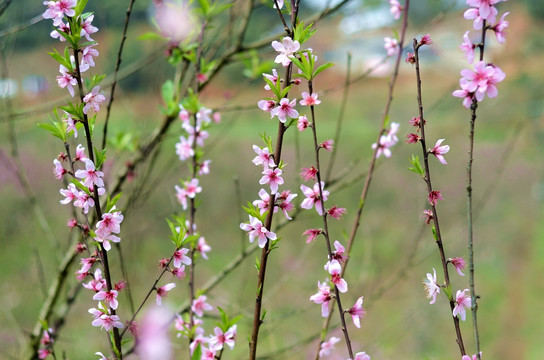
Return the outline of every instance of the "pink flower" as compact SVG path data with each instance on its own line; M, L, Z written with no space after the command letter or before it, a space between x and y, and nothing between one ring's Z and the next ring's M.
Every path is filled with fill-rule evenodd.
M46 349L39 349L38 352L38 358L40 359L44 359L51 354L51 351Z
M189 265L193 262L192 261L190 257L185 255L189 252L189 249L183 248L180 249L174 252L173 257L174 268L180 268L182 264Z
M305 181L312 180L316 181L317 170L312 166L309 168L302 168L302 172L300 174Z
M331 276L331 281L337 288L340 292L344 293L348 291L348 285L346 281L341 277L341 267L340 263L336 260L333 260L328 262L325 266L325 270L327 270Z
M269 150L267 146L263 148L262 149L255 145L253 145L253 149L257 155L252 161L255 165L262 165L265 169L271 167L275 167L276 165L274 162L273 156L271 155Z
M289 58L290 56L294 56L294 53L299 50L301 44L297 41L293 41L290 37L284 37L281 43L277 41L273 41L271 45L279 54L276 57L274 61L277 63L281 63L285 68L290 64L291 60Z
M76 155L73 160L74 162L79 161L83 161L83 162L88 158L85 153L85 148L80 144L78 144L76 148Z
M436 271L433 267L433 276L429 273L427 273L427 278L423 280L424 288L427 294L427 298L432 298L432 299L429 304L434 304L436 301L436 297L439 292L440 294L440 287L437 283Z
M334 141L331 139L329 140L327 140L320 144L319 147L324 149L328 151L332 151L333 149L333 145Z
M296 98L291 101L286 98L282 98L277 106L270 111L271 117L278 116L280 122L285 123L288 118L297 118L299 115L297 111L293 108L296 106Z
M119 316L115 315L102 314L92 322L92 326L98 327L99 326L108 331L112 330L114 327L120 329L125 328L123 324L120 320Z
M95 356L96 355L100 356L100 359L98 360L110 360L104 355L102 354L104 353L99 352L95 352Z
M452 93L453 97L458 97L463 98L463 105L466 109L470 108L472 103L475 98L474 93L466 90L457 90Z
M179 203L181 204L183 209L186 210L188 205L187 204L187 193L185 189L180 187L177 185L175 185L176 195L177 198Z
M352 360L369 360L371 359L369 355L366 354L366 352L359 352L355 354L355 358ZM350 360L352 359L347 359Z
M118 291L114 290L107 291L101 290L93 296L93 300L97 300L99 301L104 300L105 303L108 304L111 309L117 309L118 305L117 297L118 295Z
M435 155L440 162L445 165L447 163L443 156L445 154L450 151L450 146L448 145L441 146L441 143L446 139L439 139L436 143L434 147L431 149L429 149L429 153Z
M184 182L185 189L186 193L189 198L195 198L196 194L201 192L203 190L202 189L199 185L199 179L197 178L193 178L188 182Z
M431 45L433 43L431 38L430 34L425 34L420 41L420 45Z
M179 268L174 268L169 271L172 273L173 277L174 276L179 279L184 279L186 275L185 270L185 265L183 265Z
M211 160L205 160L205 161L199 164L198 173L199 175L203 175L211 173L210 172L209 164L211 163Z
M302 132L303 131L310 126L309 122L306 116L304 115L300 116L299 116L297 123L297 126L298 130Z
M463 321L465 321L466 317L466 309L470 308L471 306L471 300L470 293L467 294L468 291L469 293L469 289L462 290L464 291L457 290L456 295L455 306L452 312L453 316L457 316Z
M430 224L430 223L433 219L433 214L432 210L424 210L423 213L423 218L425 218L425 220L426 224Z
M341 263L345 262L347 260L347 256L345 254L344 256L345 250L345 249L342 244L338 241L336 240L334 243L335 251L332 252L332 260L336 260Z
M155 18L157 26L162 36L169 39L169 42L176 45L187 37L197 25L195 19L191 16L191 12L188 6L188 2L155 1L156 5L156 13Z
M307 236L306 243L307 244L308 244L312 241L319 235L323 232L319 229L309 229L303 232L305 233L301 234Z
M497 97L498 92L495 85L505 79L505 73L499 68L493 65L486 65L485 61L480 61L474 65L474 71L469 69L463 69L461 72L462 77L460 80L461 89L475 94L477 100L482 101L485 95L491 98Z
M462 356L462 360L477 360L482 359L482 352L480 352L479 357L479 359L477 354L473 355L472 356L472 357L468 355L464 355Z
M249 235L249 240L252 244L256 237L260 248L264 248L269 238L271 240L276 240L277 237L275 233L268 231L263 225L261 221L249 215L250 223L242 223L240 226L241 229L247 231Z
M437 204L438 200L442 200L444 199L442 196L440 191L436 191L434 190L429 193L428 198L429 203L434 206Z
M342 215L346 213L346 209L344 208L340 208L336 206L333 206L326 212L335 219L338 220L340 219Z
M81 31L80 36L84 36L87 40L87 41L91 42L95 41L89 36L92 34L97 32L98 28L92 25L91 24L94 19L94 14L90 14L81 25Z
M499 21L496 25L492 27L492 29L495 33L497 40L501 44L505 42L505 37L504 30L509 26L509 22L503 19L509 14L509 12L505 12Z
M66 41L66 40L61 34L61 32L66 34L70 34L70 30L69 23L65 23L61 21L56 30L51 31L50 36L51 37L55 39L57 39L57 38L62 42Z
M90 93L89 93L85 96L83 100L86 105L84 106L83 111L86 115L91 108L94 112L99 112L101 103L105 101L105 96L101 94L99 94L100 88L99 86L95 86Z
M194 143L196 138L196 144L201 147L205 146L204 145L204 140L208 138L210 134L206 131L200 129L200 125L197 125L196 128L190 125L186 124L185 124L184 128L187 132L189 134L188 138L188 142L192 144Z
M263 73L262 76L269 80L274 84L278 84L277 83L279 79L276 69L272 69L272 75ZM271 90L270 85L269 87L268 82L264 87L265 90Z
M156 297L156 304L160 306L162 302L162 298L167 296L167 292L175 288L176 284L174 283L169 283L165 285L156 289L157 294Z
M209 339L209 343L211 347L212 347L217 351L221 350L226 344L232 351L233 347L234 349L237 330L237 325L234 325L228 329L224 334L220 327L215 327L214 330L215 336L211 336Z
M174 359L174 352L169 332L169 327L171 323L173 314L166 308L154 306L147 310L139 326L136 344L136 348L137 358L144 360L158 359L165 360L170 360Z
M406 135L406 139L405 142L410 144L411 143L416 143L421 140L420 136L414 133L410 133Z
M362 318L366 313L362 306L363 302L363 297L360 297L356 302L352 308L350 308L347 312L351 315L354 325L358 328L362 327L361 326L360 321Z
M83 179L83 185L89 188L93 188L94 184L98 187L104 187L104 183L102 179L104 173L95 169L95 164L89 159L85 159L85 170L77 170L75 173L75 177Z
M496 19L496 15L498 14L498 10L492 6L487 8L488 10L484 8L484 11L482 12L481 8L471 8L466 10L463 15L465 19L469 20L473 20L473 27L476 31L482 29L483 21L486 20L490 24L494 24ZM483 1L487 2L487 0L482 1Z
M329 339L329 340L322 343L320 348L319 355L320 358L327 356L329 356L334 347L334 345L340 341L340 338L334 337L334 336Z
M379 144L374 143L373 145L372 143L372 149L377 149L376 154L376 158L379 158L383 153L385 157L390 158L392 154L390 148L396 144L396 140L395 142L390 136L386 135L381 135L383 136L380 136Z
M389 0L390 6L390 11L393 16L395 20L398 20L400 18L403 8L397 0Z
M262 110L270 113L274 108L276 105L275 101L271 100L261 100L259 101L258 102L258 107Z
M194 155L194 151L190 142L189 142L182 136L180 136L180 140L176 145L176 153L179 157L181 161L185 161L186 159L191 157Z
M80 67L80 72L84 72L88 70L90 67L94 67L95 65L94 58L98 56L99 56L99 52L93 47L97 45L98 44L94 44L89 46L84 47L82 53L82 57Z
M476 16L480 18L479 22L485 20L490 24L495 24L495 18L498 12L494 5L502 1L503 0L467 0L467 4L475 9L469 9L465 13L465 19L472 19L471 15L472 16ZM481 24L477 25L480 26L477 28L475 23L474 28L477 29L481 29L482 25ZM466 15L472 10L468 16Z
M269 169L264 169L263 173L262 171L263 177L260 179L259 184L263 185L265 184L269 184L271 191L271 195L276 194L279 185L283 184L284 182L283 178L281 176L283 171L278 168L273 169L267 168Z
M196 251L200 253L200 254L204 259L208 260L207 252L211 251L211 247L207 244L204 237L200 237L198 242L195 248Z
M312 106L317 105L321 103L322 102L316 98L318 98L318 94L316 93L312 93L310 96L310 94L306 92L302 92L302 94L303 100L300 101L300 105L307 106Z
M321 304L322 306L321 316L326 318L329 314L329 303L332 298L330 286L326 282L320 283L318 280L318 292L310 297L309 300L317 304Z
M71 117L71 115L65 112L65 117L62 118L62 120L66 125L66 132L68 133L73 130L74 136L76 139L78 135L78 131L77 129L75 120Z
M461 271L465 269L466 264L465 260L461 257L458 257L450 259L451 264L453 265L460 276L464 276L464 273Z
M110 241L112 241L116 243L118 243L122 240L119 237L112 234L105 234L107 235L99 236L95 237L94 240L98 242L102 243L103 248L107 251L111 250L111 245Z
M294 204L292 202L294 198L298 196L298 194L294 194L290 192L292 191L287 190L286 191L282 191L278 198L277 199L278 203L276 206L280 208L284 214L287 220L291 220L293 219L289 216L288 212L294 209Z
M74 96L74 90L73 86L77 86L77 81L68 70L67 68L62 65L59 66L59 72L62 74L56 77L58 86L61 88L65 88L67 87L69 92L72 97Z
M397 39L392 38L388 37L384 37L384 48L386 49L388 57L389 56L394 56L394 55L399 53L400 49Z
M48 9L41 15L45 19L53 19L53 26L58 26L62 21L63 16L71 17L75 16L75 10L73 9L77 4L77 0L62 0L58 1L44 1L43 5L47 5Z
M209 311L213 309L213 308L210 304L206 303L207 297L204 295L200 295L197 299L193 300L192 309L193 313L199 317L203 317L203 311Z
M110 212L102 214L102 220L96 224L97 229L96 231L97 235L102 236L106 234L113 233L120 233L120 225L124 218L121 211L116 210L115 205L110 211Z
M468 35L469 35L469 31L467 31L463 36L463 41L461 45L460 44L460 48L464 53L465 57L468 63L472 64L474 60L474 51L476 46L473 44Z
M63 176L63 175L67 173L67 170L65 170L60 162L56 159L55 158L53 162L55 166L54 172L56 179L61 180Z
M300 206L304 209L311 209L315 204L315 208L318 214L321 216L323 215L323 209L322 200L325 201L328 199L329 192L324 190L325 183L321 180L321 190L322 188L323 199L320 198L319 185L318 183L314 184L313 189L301 184L300 190L301 189L306 198L303 201Z
M284 4L284 0L273 0L274 6L275 9L276 7L276 2L277 2L279 9L283 9L282 8Z
M419 116L417 117L412 117L412 118L409 122L410 124L418 129L417 131L419 131L420 126L421 128L421 120ZM424 124L426 124L426 122L424 119Z
M413 53L408 52L406 58L405 57L405 62L412 64L412 65L415 64L416 60L415 58L415 54Z
M270 200L270 195L264 189L260 189L259 193L258 193L261 199L262 200L257 200L253 201L253 205L260 209L260 213L261 215L265 213L268 209ZM274 207L274 212L277 212L277 207Z
M212 360L216 359L216 351L214 348L210 348L202 347L202 351L201 360Z

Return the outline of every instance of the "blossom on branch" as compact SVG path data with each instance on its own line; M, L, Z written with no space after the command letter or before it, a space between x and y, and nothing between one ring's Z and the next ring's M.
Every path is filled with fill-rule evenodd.
M279 54L276 57L274 61L283 65L281 66L287 67L291 63L290 56L294 56L294 53L299 50L300 44L297 40L293 41L290 37L284 37L281 43L277 41L273 41L271 45Z

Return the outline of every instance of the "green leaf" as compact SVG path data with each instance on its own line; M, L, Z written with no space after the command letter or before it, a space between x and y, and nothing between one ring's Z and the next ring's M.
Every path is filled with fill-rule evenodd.
M420 164L419 157L415 155L412 154L412 159L411 157L410 163L414 166L408 169L413 172L422 176L424 175L424 171L421 166Z
M260 270L260 261L258 257L256 257L255 262L255 267L257 270L258 273Z
M318 67L314 72L312 78L315 78L318 74L327 69L335 65L332 63L327 63Z
M46 331L48 331L48 329L49 329L47 320L43 319L45 320L39 319L40 324L42 325L42 329Z
M108 213L116 204L121 197L123 193L119 193L112 199L111 200L108 194L107 204L106 202L106 208L105 212Z
M290 85L286 87L281 91L281 98L284 98L290 90L292 86L293 85Z
M73 178L69 181L72 183L78 188L83 191L88 195L91 196L91 194L88 188L84 186L81 182Z
M60 139L64 142L66 142L67 137L64 122L60 121L54 121L51 119L52 124L46 123L38 123L37 126L48 131L50 134Z
M453 301L451 284L448 286L446 286L442 289L444 289L444 293L447 297L449 301Z
M148 32L141 35L136 39L141 40L165 40L165 38L158 34L154 32Z
M95 156L95 166L98 170L101 167L104 162L106 158L106 149L98 150L95 146L94 150Z
M65 67L68 71L73 72L73 70L69 55L67 59L61 55L60 55L56 49L54 49L54 52L49 52L48 54L59 63Z
M228 4L224 4L218 5L218 3L214 3L209 11L208 10L207 18L210 19L218 15L229 8L233 6L233 3Z
M294 40L298 41L301 45L314 35L317 30L311 30L313 23L310 24L306 27L304 27L304 22L301 22L296 26L294 36Z
M84 9L87 4L88 0L79 0L75 8L74 8L76 15L75 13L75 17L76 17L82 14Z
M175 90L174 89L174 85L172 80L166 80L168 81L164 82L161 88L161 93L164 103L168 105L168 104L172 102L174 98L174 94Z
M278 88L277 84L279 84L279 80L277 83L275 83L269 79L267 77L263 76L264 81L267 83L276 97L277 101L281 99L281 89Z
M202 355L201 343L199 342L195 349L191 358L191 360L200 360Z
M436 240L434 241L438 241L436 229L434 225L432 226L432 230L433 238Z

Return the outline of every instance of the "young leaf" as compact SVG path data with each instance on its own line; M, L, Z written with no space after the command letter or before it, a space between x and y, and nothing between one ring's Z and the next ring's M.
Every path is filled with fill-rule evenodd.
M314 71L312 79L313 78L314 78L321 72L335 65L332 63L327 63L320 66Z
M64 142L66 142L66 132L64 127L64 123L61 121L55 121L51 120L53 124L45 123L38 123L37 126L48 131L52 135L60 139Z

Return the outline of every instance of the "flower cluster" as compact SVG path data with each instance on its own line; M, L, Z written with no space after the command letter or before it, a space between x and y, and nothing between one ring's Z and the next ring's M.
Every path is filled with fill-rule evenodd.
M495 98L498 95L497 84L505 79L505 73L497 66L483 61L483 43L472 43L469 30L463 36L463 41L460 48L464 53L466 59L469 64L473 64L475 57L475 49L480 47L480 60L474 64L474 69L462 69L461 74L460 85L461 89L454 91L453 96L463 98L463 106L468 109L475 101L482 102L486 95L491 98ZM498 11L495 5L504 0L467 0L466 4L471 7L465 11L464 18L468 20L473 20L473 29L482 31L482 40L484 37L485 32L489 30L494 32L499 43L505 43L505 30L510 23L504 19L509 13L505 12L497 22Z
M193 314L192 325L191 329L191 323L178 314L175 320L175 327L178 332L178 337L183 336L193 339L189 345L191 356L199 346L200 347L202 356L201 359L215 359L217 354L223 350L226 344L231 350L234 348L237 334L237 325L230 321L214 328L213 335L205 336L205 331L202 326L203 322L202 318L205 311L210 311L214 309L207 301L206 295L202 295L193 300L191 308Z

